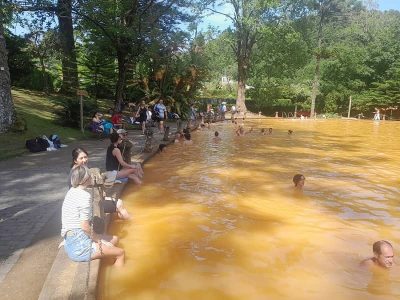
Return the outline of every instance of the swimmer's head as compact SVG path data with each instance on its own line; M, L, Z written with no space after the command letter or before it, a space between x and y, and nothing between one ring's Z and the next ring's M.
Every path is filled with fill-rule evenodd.
M288 134L290 135L294 132L292 130L288 130Z
M381 240L376 242L373 244L373 251L375 259L376 264L384 268L390 268L393 266L394 260L394 254L392 245L387 241L385 240Z
M304 185L305 181L305 179L304 175L300 174L295 174L293 178L293 182L295 186L295 188L300 189L302 189Z
M189 140L187 141L191 140L191 134L189 133L185 133L184 136L185 140Z
M160 153L164 151L164 149L166 146L166 144L160 144L158 150Z
M217 137L219 136L219 132L217 131L216 130L214 134L216 138Z

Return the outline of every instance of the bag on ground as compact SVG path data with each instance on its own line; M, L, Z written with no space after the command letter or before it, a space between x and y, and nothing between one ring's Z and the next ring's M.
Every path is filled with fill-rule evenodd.
M27 149L31 152L35 153L37 152L46 151L49 146L49 143L44 139L40 137L36 137L35 139L31 139L26 141L25 145Z
M49 140L53 143L54 148L58 149L61 148L61 141L58 135L57 134L53 134L49 136Z

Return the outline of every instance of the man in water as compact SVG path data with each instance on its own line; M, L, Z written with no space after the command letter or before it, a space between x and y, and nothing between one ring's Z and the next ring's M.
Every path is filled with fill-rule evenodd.
M305 179L304 175L300 174L296 174L295 176L294 174L293 180L294 186L295 184L295 189L301 191L303 189L305 181Z
M360 263L360 266L370 268L375 266L378 267L382 268L387 269L391 268L394 264L394 253L392 245L387 241L385 240L381 240L376 242L373 244L373 252L374 256L370 258L368 258L364 260Z

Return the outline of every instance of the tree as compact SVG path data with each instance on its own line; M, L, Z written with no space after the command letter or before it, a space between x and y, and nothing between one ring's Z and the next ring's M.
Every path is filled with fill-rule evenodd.
M280 1L270 0L250 0L246 1L238 0L223 0L221 1L208 1L208 5L207 9L215 13L220 14L226 17L232 22L233 28L232 34L234 37L231 46L236 59L238 75L237 81L238 83L236 105L239 111L247 111L245 102L246 98L245 94L246 88L246 83L248 78L253 48L256 43L260 30L265 23L274 23L278 19L277 11L278 5ZM233 13L227 13L220 11L214 8L223 5L232 5Z
M59 36L62 52L62 58L61 56L63 79L61 89L62 93L75 95L77 90L79 86L78 79L78 74L77 59L76 55L74 35L72 13L72 0L58 0L57 5L56 12L59 24Z
M5 132L11 127L15 120L16 115L13 101L11 93L11 82L9 70L8 65L8 58L5 38L4 29L4 22L6 22L7 12L6 7L2 6L4 7L0 7L0 132ZM4 1L0 1L1 5L2 3Z
M31 31L27 36L30 42L27 48L31 56L34 56L39 62L39 66L41 71L43 92L44 90L47 94L50 90L50 85L48 73L47 63L57 47L57 42L56 33L51 30L45 32L39 29Z
M325 27L329 24L332 26L340 24L340 25L344 25L351 15L351 12L362 9L362 3L357 0L296 0L290 1L290 0L286 3L294 15L298 14L301 16L308 16L314 19L316 30L316 44L314 54L315 64L314 77L312 85L311 102L311 110L310 115L314 117L315 111L315 104L317 96L320 91L321 67L321 61L326 55L324 47L325 47L327 42L325 34Z
M114 2L106 0L89 0L81 3L80 14L82 17L82 30L86 29L90 34L102 36L109 40L109 44L113 46L116 57L118 69L118 76L115 91L115 106L116 110L120 109L125 98L125 92L127 77L130 71L135 70L135 65L140 54L156 40L159 40L161 44L168 41L167 36L174 32L174 27L181 22L185 22L188 19L187 14L181 11L190 4L185 0L169 0L158 2L152 0L138 1L119 0Z
M57 0L57 2L50 0L14 0L15 6L20 13L22 11L33 12L37 15L33 18L33 22L45 22L47 15L56 15L58 19L59 39L62 53L61 57L63 78L61 88L62 93L74 95L79 86L78 77L78 70L74 36L73 21L72 13L79 13L78 9L72 5L72 0Z

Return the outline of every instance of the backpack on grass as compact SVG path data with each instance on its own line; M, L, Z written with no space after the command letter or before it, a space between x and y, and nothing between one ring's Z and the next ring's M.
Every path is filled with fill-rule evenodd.
M38 137L34 138L36 139L31 139L26 141L25 145L27 149L31 152L35 153L37 152L46 151L49 146L49 144L45 139Z

